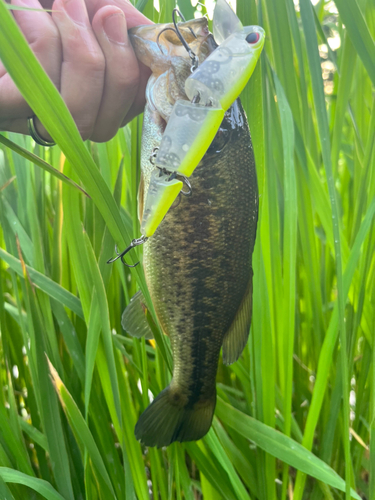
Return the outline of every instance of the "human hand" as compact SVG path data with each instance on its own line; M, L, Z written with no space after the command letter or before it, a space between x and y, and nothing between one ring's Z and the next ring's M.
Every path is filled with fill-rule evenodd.
M152 23L126 0L54 0L22 0L12 0L13 5L39 9L45 8L53 10L52 15L46 12L15 10L13 14L20 28L39 61L61 94L75 121L82 138L100 142L106 141L112 138L119 128L143 111L145 100L145 88L150 74L149 69L137 60L127 34L127 30L134 26ZM0 130L28 134L27 120L33 113L0 61ZM39 120L34 119L38 134L48 142L52 139Z

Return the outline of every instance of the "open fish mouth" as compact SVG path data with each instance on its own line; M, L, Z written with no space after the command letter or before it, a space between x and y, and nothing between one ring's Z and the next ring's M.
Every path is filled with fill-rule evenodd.
M144 64L151 68L153 72L162 71L166 69L171 63L171 58L176 57L181 57L189 61L189 55L186 50L177 31L177 29L189 47L197 56L203 60L207 57L208 53L205 47L201 47L202 43L211 35L208 29L208 20L203 16L202 18L181 22L176 25L171 23L148 25L143 25L132 28L129 32L134 49L139 60Z
M185 91L185 81L191 74L194 64L201 64L206 58L217 46L212 35L208 29L208 20L203 17L198 19L177 23L146 25L135 27L129 30L130 38L137 57L140 61L151 69L152 73L146 91L146 99L150 109L160 115L154 119L161 120L161 126L165 126L172 111L173 106L178 99L188 100Z

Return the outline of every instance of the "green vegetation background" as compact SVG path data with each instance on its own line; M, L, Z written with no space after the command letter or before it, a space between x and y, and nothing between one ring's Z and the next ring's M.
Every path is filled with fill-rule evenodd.
M261 24L268 34L262 59L242 97L249 119L256 157L260 194L260 215L254 259L254 312L249 342L240 360L228 368L220 365L217 379L218 401L213 427L203 440L159 450L142 448L132 433L138 416L148 404L150 392L156 395L170 380L171 357L168 340L156 330L157 347L128 337L119 324L122 311L139 286L147 294L141 266L131 271L119 263L109 267L104 262L113 255L115 242L122 249L139 233L136 206L141 128L141 116L105 144L83 143L59 95L32 56L4 3L0 1L0 56L19 88L59 145L48 151L35 145L29 137L3 133L0 137L0 494L2 500L45 498L53 500L142 499L286 499L375 498L375 351L373 347L375 324L375 166L374 155L375 131L375 0L320 0L315 6L304 0L296 7L291 0L237 0L237 11L244 24ZM139 0L137 7L155 21L170 21L174 0L160 0L160 15L149 0ZM189 0L180 0L179 6L188 20L195 14ZM340 47L331 51L326 38L340 40ZM89 198L62 174L77 183L89 194ZM137 260L136 250L128 259Z

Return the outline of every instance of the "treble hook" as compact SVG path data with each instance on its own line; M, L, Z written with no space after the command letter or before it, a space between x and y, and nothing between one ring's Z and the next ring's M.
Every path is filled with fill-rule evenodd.
M176 178L178 179L181 178L183 182L184 183L185 183L188 188L188 191L185 191L181 190L180 193L181 194L185 196L191 196L192 194L192 187L189 180L186 176L179 173L175 171L176 172L171 173L170 178L169 176L168 181L170 181ZM167 173L170 173L166 171L164 171Z
M136 267L139 263L138 261L136 264L132 265L127 264L123 259L124 256L133 248L137 246L141 245L146 242L148 238L146 236L142 235L139 239L134 239L126 249L121 253L118 252L118 249L116 244L115 247L115 251L117 255L116 257L108 260L107 263L108 264L112 263L119 259L121 259L122 263L127 266L127 267L132 268Z
M178 25L175 18L176 13L178 14L181 19L185 22L185 19L181 12L180 12L178 8L174 8L172 13L172 17L173 23L175 27L175 31L182 44L188 53L192 61L192 71L193 71L197 68L198 64L199 61L197 56L196 55L189 46L179 30ZM193 30L189 27L189 29L195 38L197 38Z
M172 14L173 22L174 20L174 16L176 12L182 20L184 22L186 22L186 20L182 13L181 12L178 8L174 8Z
M173 31L178 37L181 41L181 36L182 36L179 30L176 25L175 21L174 23L177 29L175 29L171 27L167 27L160 31L157 36L156 42L160 51L164 56L164 53L162 47L160 43L160 37L162 33L169 30ZM197 37L191 27L187 27L196 39ZM179 10L177 8L180 17L185 21L185 19ZM186 42L185 39L182 43L186 49ZM194 55L195 57L195 54L191 51ZM190 58L191 56L189 52ZM190 49L189 48L188 53Z
M159 149L159 147L157 147L153 148L153 149L149 159L150 163L154 166L154 159L156 158L157 152Z
M192 61L191 71L194 71L198 67L199 59L189 46L180 31L178 25L175 18L175 14L177 13L181 19L185 22L185 18L179 10L180 9L175 8L172 13L173 23L176 28L168 27L165 28L159 32L157 37L156 42L160 51L164 55L162 47L160 43L160 38L161 34L168 30L172 30L177 36L188 53L188 54ZM187 27L196 39L197 37L194 32L191 27Z
M166 31L170 30L173 31L178 37L178 35L174 28L168 27L165 28L159 32L157 37L156 42L160 51L164 56L164 53L159 41L160 37L161 34Z
M174 14L177 13L184 23L186 20L182 13L181 12L178 8L176 8L173 10L172 17L174 21ZM192 28L189 26L188 28L194 37L197 39L197 37ZM174 22L175 24L175 21Z
M190 182L186 176L182 175L180 175L180 176L185 184L186 184L189 190L186 192L181 190L181 194L183 194L185 196L191 196L192 194L192 187L190 183Z

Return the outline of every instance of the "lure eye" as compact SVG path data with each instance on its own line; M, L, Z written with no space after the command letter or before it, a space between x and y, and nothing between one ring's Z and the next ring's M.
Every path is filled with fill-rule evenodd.
M247 35L246 40L249 44L254 44L258 42L260 37L259 33L254 32Z

